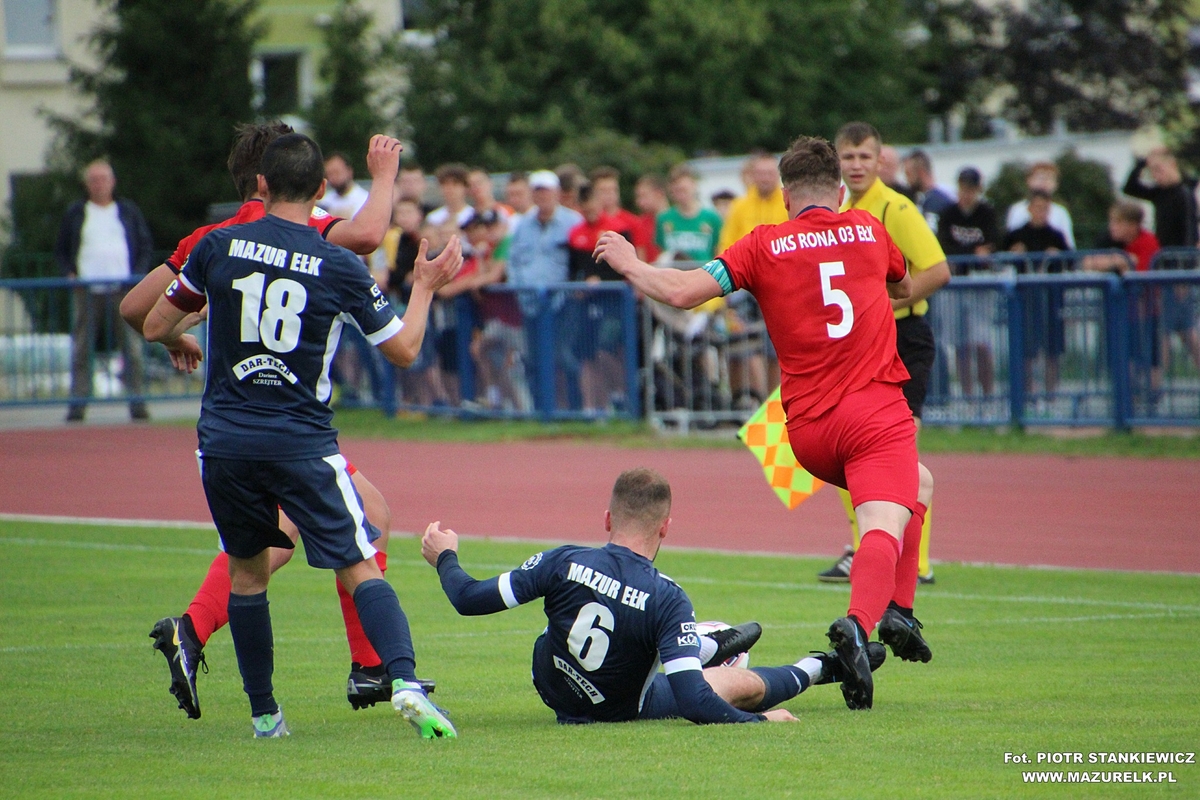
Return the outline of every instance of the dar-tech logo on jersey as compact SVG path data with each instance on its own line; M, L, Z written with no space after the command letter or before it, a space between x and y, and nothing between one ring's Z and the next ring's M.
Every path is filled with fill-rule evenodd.
M539 552L526 560L521 566L521 570L531 570L539 564L543 557L543 553Z

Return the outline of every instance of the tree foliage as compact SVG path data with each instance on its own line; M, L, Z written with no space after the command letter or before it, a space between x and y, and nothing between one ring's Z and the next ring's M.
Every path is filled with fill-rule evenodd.
M1169 126L1186 113L1187 32L1190 27L1190 0L1037 0L1033 2L985 4L968 0L908 0L907 6L920 33L919 60L926 84L926 107L933 115L955 112L966 117L968 131L981 135L986 131L978 122L995 113L1017 124L1028 134L1050 133L1059 119L1074 131L1094 131L1156 123Z
M365 151L369 136L384 129L383 119L373 96L372 74L380 57L380 47L369 35L373 17L353 0L341 0L323 32L325 54L318 71L323 87L315 98L307 116L312 128L312 135L325 152L340 151L346 155L358 174L366 175Z
M72 70L71 83L93 103L83 119L53 118L58 134L50 165L57 173L77 182L78 170L94 157L105 156L112 162L118 181L117 193L135 200L145 213L157 245L165 248L204 222L207 205L215 201L238 199L223 165L226 160L235 124L252 118L252 87L248 73L253 45L262 31L249 22L258 0L116 0L110 3L112 19L93 33L90 40L101 62L97 71Z
M437 32L433 47L407 51L412 83L405 109L421 161L478 160L495 169L541 165L546 157L582 138L617 135L632 141L666 144L686 153L741 152L757 147L781 149L800 132L832 135L846 119L868 118L894 139L913 139L923 131L923 113L911 100L917 79L901 38L902 8L886 0L819 0L800 4L784 0L731 0L719 4L690 0L443 0L430 8Z

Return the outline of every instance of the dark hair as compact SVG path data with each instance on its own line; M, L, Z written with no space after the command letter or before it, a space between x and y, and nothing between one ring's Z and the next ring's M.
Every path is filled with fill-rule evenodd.
M594 192L593 184L590 182L586 182L578 186L578 201L581 203L585 203L591 200Z
M257 191L257 176L261 171L261 164L264 152L269 144L277 138L294 132L292 127L279 120L263 123L244 123L236 125L233 144L227 162L228 169L242 200L249 200Z
M1117 201L1110 209L1110 214L1125 222L1136 224L1139 228L1143 225L1145 217L1145 211L1141 204L1131 201Z
M917 165L923 172L932 173L932 163L930 158L927 153L920 149L915 149L906 156L905 161L910 161Z
M868 123L859 121L844 124L839 130L835 138L836 145L847 144L855 146L873 138L877 144L882 145L882 138L876 128Z
M435 173L436 180L439 184L447 182L456 182L466 187L469 183L469 170L464 164L458 163L448 163L438 167Z
M661 474L647 468L636 468L621 473L613 487L609 510L616 526L628 523L639 524L644 527L659 525L669 516L672 498L669 483Z
M780 174L783 185L790 192L812 190L821 192L837 190L841 182L841 173L839 160L836 152L827 140L817 137L801 136L794 141L780 161Z
M286 202L303 202L313 197L320 188L324 177L324 161L319 145L304 134L292 133L277 138L268 145L262 157L261 171L273 199Z
M510 173L508 179L508 183L517 182L522 182L529 183L529 174L525 171L517 170Z
M636 186L648 185L657 191L665 193L667 186L666 181L661 174L654 172L642 174L636 183Z
M592 170L590 174L590 179L593 184L599 180L609 179L620 182L620 172L616 168L609 166L601 166Z

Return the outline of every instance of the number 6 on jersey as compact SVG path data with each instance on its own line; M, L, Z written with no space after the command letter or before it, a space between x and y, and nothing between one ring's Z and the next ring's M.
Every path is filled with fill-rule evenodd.
M590 672L599 668L603 663L609 648L609 638L605 631L613 631L615 620L611 610L599 603L591 602L581 608L568 636L568 648L582 668ZM583 655L585 648L588 654Z
M837 305L842 309L843 315L842 319L838 324L827 323L827 330L829 338L834 339L844 338L851 330L854 319L854 310L849 297L844 290L833 288L831 282L832 277L846 275L843 261L821 262L819 266L823 301L826 306Z

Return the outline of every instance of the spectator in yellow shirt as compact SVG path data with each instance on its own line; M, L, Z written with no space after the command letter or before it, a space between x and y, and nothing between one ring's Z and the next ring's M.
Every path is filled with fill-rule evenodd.
M752 155L747 164L746 174L750 177L747 194L733 201L721 231L717 252L722 252L760 224L777 224L787 221L788 215L784 206L777 159L769 153L760 152Z

